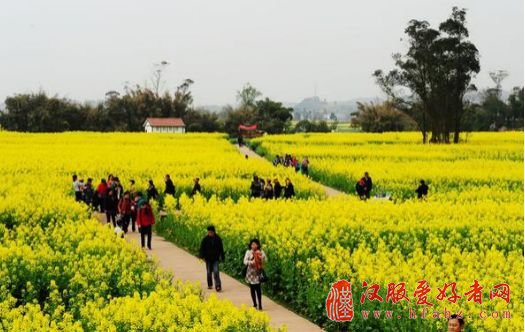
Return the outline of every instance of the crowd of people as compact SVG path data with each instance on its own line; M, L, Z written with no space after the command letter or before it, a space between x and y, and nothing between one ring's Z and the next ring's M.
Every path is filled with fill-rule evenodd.
M306 157L301 161L294 156L290 154L285 154L284 156L276 155L272 162L274 166L281 165L285 167L292 167L297 172L299 172L307 176L309 175L309 167L310 163L308 157Z
M145 196L142 192L135 190L135 180L129 180L129 188L125 191L119 178L110 174L107 179L102 179L95 189L92 178L88 178L86 182L73 174L73 187L75 194L75 199L86 203L89 207L106 215L106 221L117 229L121 229L123 233L127 233L130 226L133 233L138 227L141 237L141 247L151 249L152 227L155 223L155 216L149 201L159 199L159 193L153 181L149 180ZM261 284L269 280L264 268L267 258L257 238L250 240L243 259L245 281L249 286L254 308L262 311L262 293ZM207 235L202 239L198 256L206 262L206 276L208 288L220 292L222 288L219 269L219 262L224 262L225 254L222 239L216 232L215 227L211 225L207 227ZM284 187L278 180L264 179L254 175L250 188L251 198L276 199L283 198L288 199L295 196L294 187L290 179L286 178ZM373 188L373 182L369 173L365 172L363 177L356 184L356 193L363 200L369 199ZM176 188L168 173L164 178L165 184L164 195L170 195L175 196ZM296 167L297 161L293 156L287 155L282 159L277 160L274 164L282 164L288 167ZM427 196L429 188L424 180L420 180L420 184L416 190L419 199L423 199ZM192 195L201 191L199 178L195 178ZM308 161L305 157L307 174ZM462 321L458 319L457 324L461 325Z
M88 178L86 182L75 174L72 178L76 201L83 202L91 209L105 214L107 223L112 224L117 234L123 234L128 233L129 227L133 233L138 229L141 236L141 242L142 248L146 247L151 250L152 226L155 222L155 218L150 201L159 199L159 193L152 180L148 181L146 195L135 189L135 180L131 179L127 190L124 190L123 186L119 178L111 174L106 179L102 178L100 182L95 188L92 178ZM175 186L169 175L165 175L165 187L164 194L174 196L176 192ZM191 194L193 195L201 191L199 178L195 178L193 188Z
M276 177L273 181L270 179L265 180L255 175L254 176L250 186L250 197L254 198L273 199L278 199L282 197L286 199L289 199L295 196L295 191L294 186L289 178L286 177L284 187Z
M92 209L106 214L106 220L108 224L112 224L115 230L120 229L126 234L130 225L133 233L138 228L141 238L141 245L143 249L146 247L151 250L152 227L155 223L155 216L149 201L159 198L159 193L152 180L149 179L145 197L142 192L135 189L135 180L129 180L129 190L124 190L119 178L110 174L107 179L102 179L95 189L92 178L88 178L86 182L74 174L72 178L76 201L84 202ZM262 295L261 284L267 280L263 267L267 257L262 250L258 239L252 239L249 244L243 259L245 269L244 273L246 281L249 285L254 308L262 311ZM215 226L208 226L207 235L202 239L198 257L206 261L206 274L208 289L212 289L214 284L216 291L220 292L222 288L219 270L219 261L224 262L225 256L222 240L215 230ZM282 188L276 179L278 195L274 193L274 185L272 189L272 198L280 196L282 191L286 192L284 196L289 198L294 195L293 186L290 180L286 179L287 188ZM165 194L174 196L176 192L175 186L169 175L165 175ZM201 191L199 178L195 178L192 195ZM259 179L255 176L253 181L259 183ZM269 194L265 195L256 197L269 197Z

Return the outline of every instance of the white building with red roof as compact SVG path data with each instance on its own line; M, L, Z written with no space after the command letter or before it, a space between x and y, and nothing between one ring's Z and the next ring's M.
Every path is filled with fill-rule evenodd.
M185 124L181 118L147 118L143 125L146 132L151 133L185 133Z

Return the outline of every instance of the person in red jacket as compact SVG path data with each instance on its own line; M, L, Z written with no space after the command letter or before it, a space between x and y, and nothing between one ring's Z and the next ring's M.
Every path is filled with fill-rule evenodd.
M143 249L145 246L145 239L147 235L147 246L150 251L151 249L152 227L155 223L155 219L152 208L147 200L143 198L141 193L139 192L136 197L137 205L137 225L139 229L141 236L141 245Z
M95 200L94 204L95 208L99 210L99 212L105 213L104 212L104 203L105 197L108 187L105 179L101 179L101 182L98 184L94 198Z
M129 191L126 191L123 196L120 200L118 204L118 212L121 216L122 226L124 233L127 233L129 225L131 220L132 210L132 202L131 200Z

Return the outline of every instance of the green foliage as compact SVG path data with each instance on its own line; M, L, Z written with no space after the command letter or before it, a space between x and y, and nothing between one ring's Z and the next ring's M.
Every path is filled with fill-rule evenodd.
M258 129L266 132L272 134L284 133L288 127L292 118L293 108L283 107L282 103L271 100L267 98L261 100L257 100L262 94L249 84L246 84L241 91L238 92L237 98L240 102L240 106L236 108L228 106L223 110L224 126L224 130L229 134L233 136L238 134L238 129L239 125L251 125L256 124Z
M354 123L360 126L363 131L368 132L380 132L378 133L389 131L410 131L417 128L414 120L404 113L397 110L392 103L386 102L381 104L376 104L372 103L368 104L364 103L358 103L358 111L356 115Z
M487 89L483 94L482 99L480 104L467 104L464 119L463 129L469 131L484 131L493 130L516 129L523 129L523 88L514 87L512 94L508 98L508 104L501 100L497 89Z
M261 95L262 97L262 93L259 91L249 83L246 83L241 90L237 92L237 99L242 107L251 107L255 106L256 101Z
M411 20L405 31L408 37L409 49L405 55L398 54L394 55L395 64L397 68L385 75L380 69L374 72L377 82L395 104L397 108L409 114L416 121L423 136L423 142L427 142L427 132L433 133L429 141L436 143L449 143L452 134L454 143L458 143L463 119L465 113L464 100L465 93L476 88L471 83L472 78L480 71L479 56L477 48L467 39L469 35L466 25L466 10L453 7L451 16L445 21L440 24L438 30L431 28L427 21ZM400 96L398 87L407 88L414 94L408 98Z
M106 92L106 101L94 106L84 105L56 96L49 97L45 92L15 95L5 100L6 109L4 113L0 113L0 123L3 128L14 131L45 132L79 131L83 130L96 131L143 131L143 123L147 117L180 117L184 119L188 131L203 131L207 132L220 131L222 126L217 116L202 110L196 110L192 109L193 98L190 89L193 80L186 79L173 94L166 92L160 95L149 89L138 86L131 88L126 88L126 93L122 95L115 91Z
M298 122L297 122L294 129L295 132L331 132L333 128L329 126L327 122L323 120L317 122L313 121L311 122L307 120L302 120Z

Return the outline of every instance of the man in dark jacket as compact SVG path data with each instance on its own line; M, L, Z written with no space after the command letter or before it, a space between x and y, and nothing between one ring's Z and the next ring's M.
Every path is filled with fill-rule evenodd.
M274 179L274 187L273 185L274 193L274 198L277 199L281 197L282 192L283 188L278 179Z
M259 179L258 176L254 175L253 180L250 187L251 195L251 197L256 198L258 198L262 196L263 187L262 187Z
M215 288L217 292L221 292L221 282L219 272L219 261L220 259L223 263L225 258L223 246L221 238L216 234L214 226L207 227L208 233L206 237L204 237L201 243L199 254L200 258L205 260L206 264L208 289L213 289L212 276L212 272L215 284Z
M428 193L428 186L425 182L424 180L420 180L420 184L419 186L416 190L417 196L418 194L418 199L421 199L426 198L426 197Z
M289 199L295 196L295 192L294 187L290 179L288 178L285 179L284 197L285 199Z
M165 177L165 185L166 185L164 193L167 195L171 195L174 196L175 194L175 187L171 179L169 174L168 173Z

